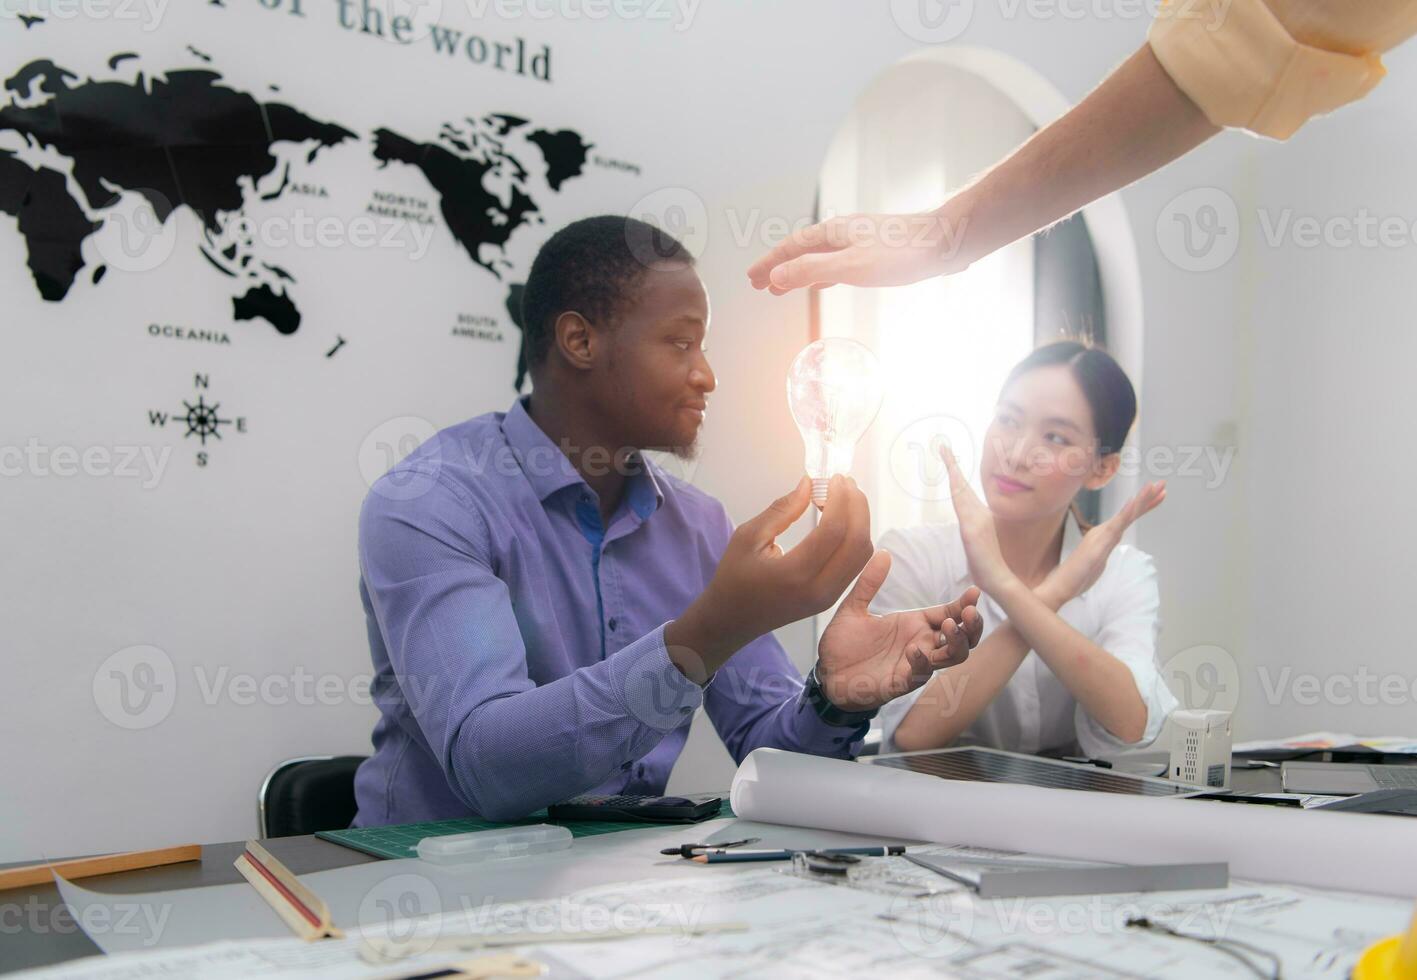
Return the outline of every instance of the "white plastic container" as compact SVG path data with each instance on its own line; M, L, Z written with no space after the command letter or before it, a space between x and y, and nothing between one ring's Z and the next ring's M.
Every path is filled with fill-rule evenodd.
M1169 716L1173 727L1173 737L1168 778L1186 784L1216 788L1229 788L1231 779L1232 745L1231 712L1222 710L1176 709Z
M568 849L572 843L572 835L568 828L546 824L472 832L461 834L423 838L416 847L420 860L443 865L486 862Z

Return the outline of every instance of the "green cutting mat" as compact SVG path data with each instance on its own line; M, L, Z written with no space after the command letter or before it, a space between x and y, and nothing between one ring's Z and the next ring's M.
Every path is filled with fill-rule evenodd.
M391 859L416 858L417 843L423 838L551 822L546 819L546 811L542 810L524 819L508 822L495 822L474 818L466 818L368 828L356 828L316 832L317 837L378 857ZM680 826L686 830L686 841L692 839L694 824L660 824L641 822L566 821L563 825L577 838L651 827ZM718 818L735 816L725 794Z

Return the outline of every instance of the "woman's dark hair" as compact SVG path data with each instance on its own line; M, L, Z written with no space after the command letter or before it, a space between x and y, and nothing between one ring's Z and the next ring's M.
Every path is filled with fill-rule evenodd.
M1038 347L1013 368L1003 386L1005 390L1023 375L1038 368L1061 365L1069 368L1090 406L1101 455L1106 456L1120 451L1135 419L1137 403L1134 389L1126 374L1113 357L1102 349L1077 341L1065 340Z

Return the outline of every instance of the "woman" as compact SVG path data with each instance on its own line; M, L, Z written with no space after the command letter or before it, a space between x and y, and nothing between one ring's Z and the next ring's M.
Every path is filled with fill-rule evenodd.
M944 453L958 522L889 532L880 544L893 555L891 571L872 608L890 610L930 605L973 584L982 590L983 638L966 663L937 673L915 694L890 703L881 712L887 752L937 748L958 742L1030 753L1060 750L1098 756L1153 741L1176 701L1160 677L1154 660L1159 600L1155 568L1149 555L1119 542L1127 527L1165 500L1165 483L1148 484L1111 519L1090 529L1082 521L1073 499L1081 490L1103 488L1118 471L1121 448L1136 415L1135 393L1124 372L1106 352L1069 340L1039 348L1017 365L1007 379L985 441L981 470L985 502L976 497L948 449Z

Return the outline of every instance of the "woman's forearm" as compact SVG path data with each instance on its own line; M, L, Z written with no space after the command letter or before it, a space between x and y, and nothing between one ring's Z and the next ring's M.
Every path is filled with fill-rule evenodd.
M1102 196L1124 187L1181 156L1220 131L1173 81L1146 43L1079 104L1042 129L1011 154L949 200L936 212L947 237L946 270L954 272L1006 245L1053 224Z
M1020 582L1016 582L991 595L1006 613L1013 628L1054 673L1088 714L1118 739L1130 743L1140 741L1146 730L1148 711L1130 670L1118 659L1077 631L1056 613L1061 604L1039 595Z
M981 642L964 664L938 671L925 686L892 735L896 750L909 751L944 747L964 732L1007 684L1029 652L1029 646L1008 623L1002 623Z

